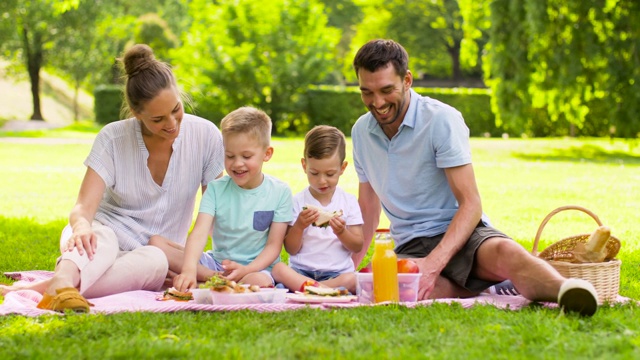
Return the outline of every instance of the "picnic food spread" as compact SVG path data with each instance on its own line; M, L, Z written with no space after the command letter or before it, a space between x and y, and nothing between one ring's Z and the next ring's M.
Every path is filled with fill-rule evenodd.
M339 217L343 215L343 211L341 210L331 212L323 210L322 208L312 205L307 204L303 208L303 210L310 209L318 211L320 215L316 221L311 225L318 227L327 227L331 219L335 217Z
M576 241L573 247L568 249L568 251L554 253L548 260L558 261L575 264L600 263L608 261L613 259L617 253L617 252L610 254L610 249L607 248L607 244L611 237L611 231L609 227L605 226L599 226L588 238L586 241Z
M357 300L357 296L351 295L348 290L344 287L332 288L308 285L304 287L304 291L297 291L293 294L287 294L287 299L295 302L308 303L345 303Z
M584 263L594 263L603 262L607 256L608 252L605 246L610 237L610 228L606 226L601 226L591 234L586 244L584 243L577 243L575 248L573 251L575 262Z
M185 292L181 292L176 289L172 287L164 291L163 296L159 299L164 301L167 300L184 301L188 301L193 300L193 294L189 291Z
M349 295L349 291L345 287L331 288L327 287L311 286L305 286L304 290L304 294L332 297L339 296Z
M219 275L214 275L204 284L199 287L204 288L208 288L214 291L224 293L235 293L256 292L260 292L260 286L254 285L246 286L227 279Z

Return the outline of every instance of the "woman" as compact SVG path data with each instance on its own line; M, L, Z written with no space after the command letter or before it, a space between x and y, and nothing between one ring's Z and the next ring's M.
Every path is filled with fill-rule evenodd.
M38 307L62 312L68 309L78 312L88 312L90 304L86 299L132 290L159 290L164 283L168 269L167 259L159 248L147 245L150 237L156 235L184 243L191 224L196 195L199 188L204 192L207 183L222 174L224 152L220 132L210 121L184 113L180 93L170 66L155 59L151 48L145 45L136 45L126 52L123 61L126 75L125 96L132 118L108 124L100 131L85 162L87 170L81 185L77 201L69 216L69 225L63 230L60 242L61 254L52 279L24 286L0 286L2 294L15 290L30 289L44 293Z

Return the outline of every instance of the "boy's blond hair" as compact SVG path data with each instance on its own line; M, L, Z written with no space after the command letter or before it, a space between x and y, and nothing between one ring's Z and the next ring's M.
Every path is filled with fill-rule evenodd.
M270 117L263 111L253 107L245 106L237 109L231 112L223 118L220 125L220 129L223 137L235 134L246 134L256 140L266 149L270 144L272 123Z
M320 125L311 129L305 136L304 155L305 158L322 159L332 157L337 151L341 162L344 162L346 154L346 140L344 134L338 129L332 126Z

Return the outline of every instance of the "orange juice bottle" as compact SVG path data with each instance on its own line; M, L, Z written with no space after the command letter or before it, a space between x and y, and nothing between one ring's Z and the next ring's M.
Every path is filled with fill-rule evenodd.
M399 293L397 271L397 256L393 249L394 245L393 240L387 230L386 232L382 231L376 231L374 252L372 257L373 283L374 302L392 301L399 302Z

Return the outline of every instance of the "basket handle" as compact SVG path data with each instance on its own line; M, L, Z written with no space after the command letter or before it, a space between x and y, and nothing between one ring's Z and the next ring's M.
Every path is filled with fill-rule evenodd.
M558 213L567 210L578 210L587 214L595 220L598 226L602 226L602 223L596 214L585 208L580 206L574 205L563 206L558 208L554 210L546 216L539 227L533 244L533 248L531 252L534 255L538 256L538 245L541 234L545 226L551 218Z

